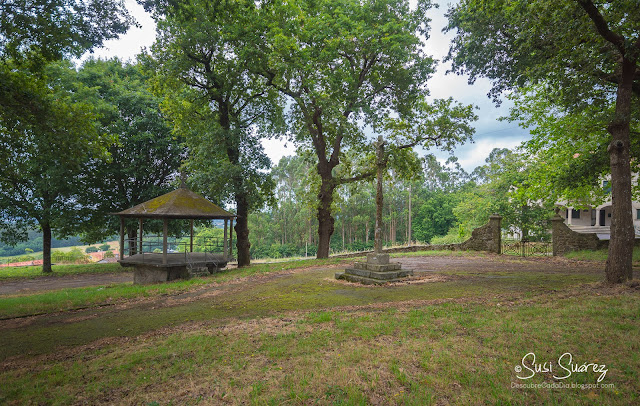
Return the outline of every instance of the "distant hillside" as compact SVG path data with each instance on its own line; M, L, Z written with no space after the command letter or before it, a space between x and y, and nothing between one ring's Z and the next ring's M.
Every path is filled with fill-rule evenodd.
M43 241L42 234L36 231L30 231L28 235L28 241L19 244L15 246L10 246L0 242L0 257L8 256L21 255L25 254L25 249L29 248L35 252L42 251L42 247ZM60 240L53 238L52 241L52 248L57 248L80 245L83 245L79 237L73 237L64 240Z

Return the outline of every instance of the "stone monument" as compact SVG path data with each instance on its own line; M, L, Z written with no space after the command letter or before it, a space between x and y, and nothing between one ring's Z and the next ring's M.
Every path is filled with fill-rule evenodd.
M383 172L386 168L387 159L384 153L384 141L380 135L376 144L377 150L376 158L377 170L376 215L376 219L374 239L374 252L367 254L367 258L366 262L356 262L352 268L348 268L343 272L336 273L336 279L343 279L352 282L357 282L365 284L383 284L402 280L402 278L413 275L413 271L409 270L402 270L400 263L389 263L389 254L382 253L382 219L383 197L382 180Z

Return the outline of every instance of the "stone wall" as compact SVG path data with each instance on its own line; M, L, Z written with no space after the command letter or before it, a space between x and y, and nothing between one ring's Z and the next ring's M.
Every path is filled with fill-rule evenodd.
M471 238L460 244L460 249L465 250L485 251L500 254L501 252L501 221L502 217L496 214L489 217L489 222L483 226L473 230Z
M417 245L405 247L397 247L382 250L386 253L447 250L454 251L466 251L468 250L494 252L493 253L501 254L501 216L494 214L490 218L488 223L483 226L473 230L471 238L459 244L425 245ZM374 251L365 251L356 253L334 255L331 257L350 258L363 256Z
M608 247L608 240L601 240L594 234L578 233L572 230L564 223L564 219L557 214L551 219L552 226L553 256L565 254L572 251L585 250L596 250L606 248Z

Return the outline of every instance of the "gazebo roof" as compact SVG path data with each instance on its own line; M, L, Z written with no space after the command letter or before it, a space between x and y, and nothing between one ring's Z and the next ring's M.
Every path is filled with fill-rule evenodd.
M222 219L235 217L235 215L217 206L198 194L184 187L180 188L168 193L115 214L121 217L144 218L162 218L185 219Z

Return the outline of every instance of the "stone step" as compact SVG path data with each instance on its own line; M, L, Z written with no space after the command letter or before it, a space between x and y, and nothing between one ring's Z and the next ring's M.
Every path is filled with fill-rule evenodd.
M353 268L358 269L377 272L386 272L399 270L401 268L401 264L397 263L381 264L375 264L364 262L355 262Z
M370 278L361 276L353 275L345 273L336 273L336 279L342 279L351 282L361 283L367 285L380 285L393 282L399 282L405 280L401 278L383 280Z
M355 268L347 268L345 271L346 274L363 277L382 280L387 280L405 277L409 276L414 274L411 270L402 270L379 272L374 271Z

